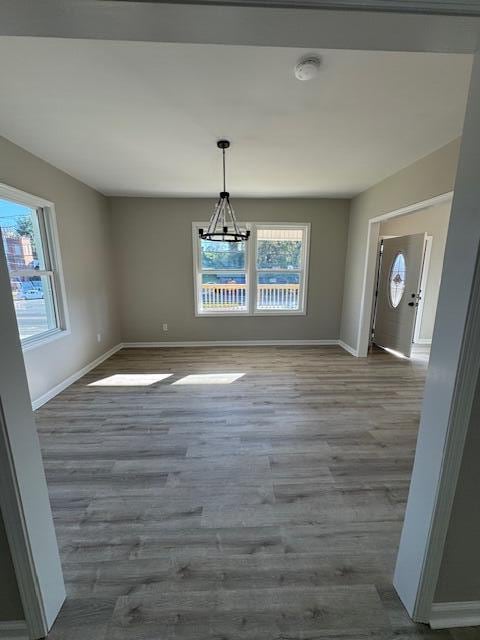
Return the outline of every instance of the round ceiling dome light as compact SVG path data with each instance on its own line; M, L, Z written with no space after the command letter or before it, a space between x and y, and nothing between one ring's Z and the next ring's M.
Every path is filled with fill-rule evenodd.
M321 59L317 56L311 55L307 55L300 59L296 65L294 70L295 76L298 80L305 81L310 80L317 76L320 68L321 63Z

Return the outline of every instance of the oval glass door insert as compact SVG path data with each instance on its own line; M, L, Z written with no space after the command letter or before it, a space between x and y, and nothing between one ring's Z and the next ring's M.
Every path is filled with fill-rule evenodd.
M400 303L404 293L405 288L406 268L405 255L400 251L395 257L391 268L389 282L389 295L391 306L396 309Z

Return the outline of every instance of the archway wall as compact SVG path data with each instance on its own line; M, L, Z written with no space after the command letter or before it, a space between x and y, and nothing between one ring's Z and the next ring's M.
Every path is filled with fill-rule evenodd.
M454 187L461 140L459 138L398 172L352 199L350 210L349 226L340 338L353 352L357 353L359 345L361 325L362 293L365 286L369 221L383 214L410 206L450 192ZM371 285L371 293L373 293L373 278L367 278ZM371 309L371 297L364 302Z

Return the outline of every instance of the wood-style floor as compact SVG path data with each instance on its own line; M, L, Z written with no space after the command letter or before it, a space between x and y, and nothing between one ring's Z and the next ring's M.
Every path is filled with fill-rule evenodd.
M393 591L391 581L411 472L426 364L400 360L379 350L367 359L355 359L339 348L247 348L131 349L121 351L36 412L38 426L69 599L48 638L57 640L415 640L474 639L473 631L436 632L410 622ZM207 380L186 375L244 374L229 384L188 384ZM169 374L155 383L144 374Z

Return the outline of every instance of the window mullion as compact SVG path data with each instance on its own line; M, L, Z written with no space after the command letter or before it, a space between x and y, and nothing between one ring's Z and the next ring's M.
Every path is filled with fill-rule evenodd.
M54 275L54 271L51 270L21 269L12 270L9 272L10 276L23 277L31 277L50 276Z
M249 283L249 315L254 315L256 310L257 302L257 272L256 268L257 264L257 228L256 224L252 224L250 241L252 244L249 248L249 275L248 279Z
M301 273L304 269L301 268L297 269L275 269L257 268L257 272L260 273L285 273L289 274L296 273Z

